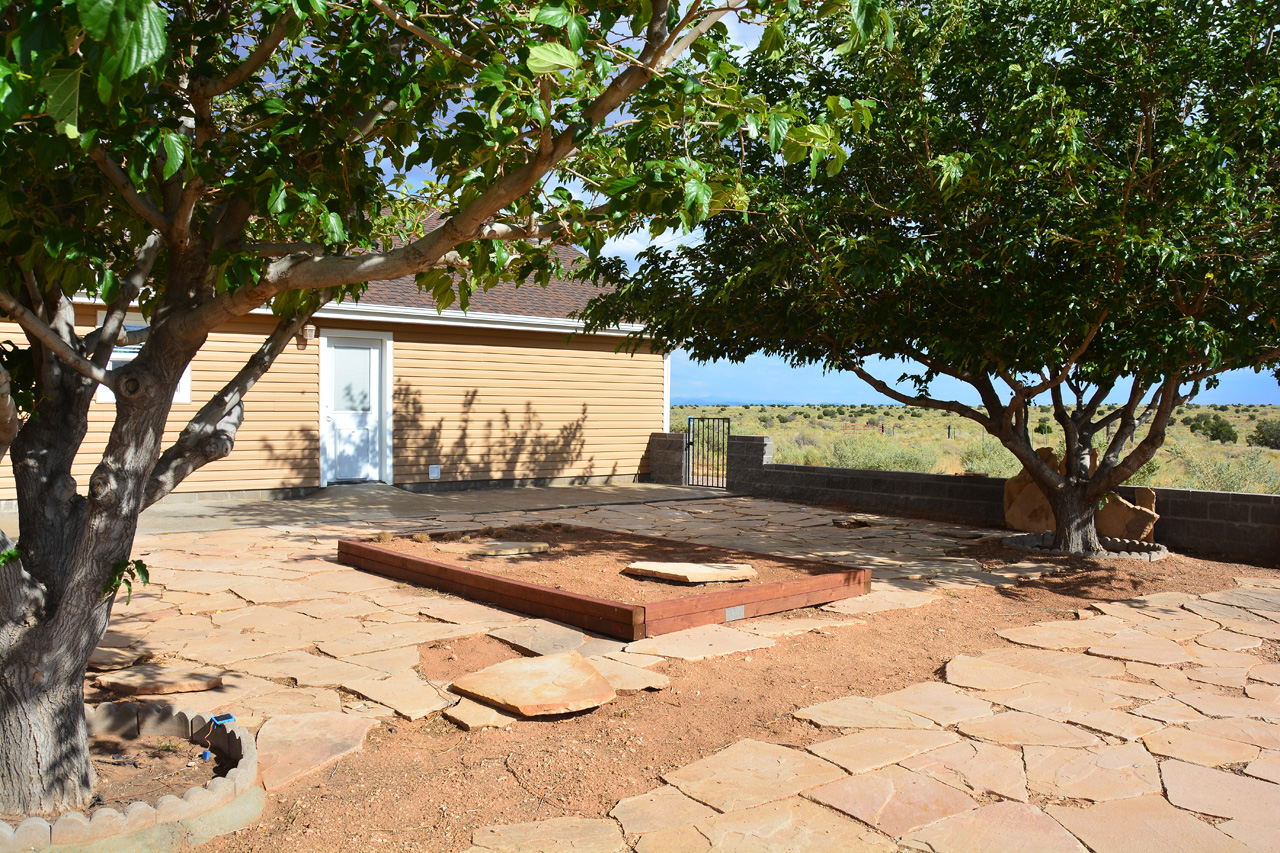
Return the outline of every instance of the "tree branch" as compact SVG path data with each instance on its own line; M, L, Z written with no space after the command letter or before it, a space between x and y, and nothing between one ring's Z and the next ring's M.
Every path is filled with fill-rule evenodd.
M221 79L209 81L199 88L199 96L209 99L225 94L242 84L261 69L286 36L288 27L296 15L290 10L278 19L270 32L258 45L255 49L242 63Z
M80 355L47 324L19 302L7 291L0 289L0 309L6 313L26 332L36 339L61 361L88 378L115 390L114 379L109 371Z
M143 510L168 494L196 469L229 455L234 445L235 437L244 415L243 399L261 376L265 374L287 344L311 318L316 310L330 299L328 294L322 294L315 307L291 319L282 319L256 352L239 371L190 421L173 444L163 452L153 468L144 493Z
M101 146L96 146L88 153L135 213L154 228L163 234L167 234L171 223L147 198L139 194L128 177L119 166Z
M477 70L481 70L487 66L478 60L447 44L415 24L405 16L387 6L382 0L370 0L371 4L398 26L429 44L452 58Z
M164 244L162 236L157 232L152 232L137 252L135 264L121 279L118 295L108 308L103 324L96 337L90 335L86 340L86 347L91 353L90 361L104 369L115 346L119 345L125 317L129 306L145 284Z
M952 412L975 421L992 432L997 424L994 420L965 405L955 401L946 401L925 397L911 396L898 391L888 384L869 373L860 365L851 362L846 362L841 366L843 370L852 372L881 393L903 404Z

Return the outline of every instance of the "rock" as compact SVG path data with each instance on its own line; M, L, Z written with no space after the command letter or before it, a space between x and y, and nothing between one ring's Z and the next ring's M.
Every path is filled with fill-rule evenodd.
M670 633L633 642L626 647L626 652L678 658L692 661L769 647L775 644L772 639L757 636L718 625L709 625Z
M1188 730L1257 746L1269 750L1280 750L1280 725L1242 718L1232 718L1210 719L1201 718L1188 724Z
M211 665L223 667L248 659L268 656L300 648L308 644L306 640L251 632L201 638L187 643L182 649L183 656Z
M1186 693L1176 694L1174 698L1205 715L1215 717L1253 717L1272 722L1280 722L1280 706L1274 704L1253 699L1223 696L1205 691L1193 691Z
M1274 829L1243 820L1235 819L1219 823L1216 828L1244 845L1246 849L1252 853L1280 853L1280 839ZM1238 848L1233 848L1229 853L1234 853Z
M686 795L723 812L745 809L791 796L804 790L842 778L846 775L835 765L803 752L774 744L747 739L734 744L718 753L663 775L664 781L679 788Z
M835 851L856 851L860 853L893 853L897 846L866 827L804 799L795 797L721 815L695 824L696 830L711 846L702 848L690 847L685 849L714 851L718 853L831 853ZM679 848L667 845L644 847L637 845L636 853L684 853Z
M1026 803L1028 796L1023 757L1017 750L967 739L953 745L929 751L901 761L901 766L968 793L980 795L992 794Z
M702 563L639 561L628 565L623 571L626 574L692 584L753 580L759 575L749 564L737 563Z
M810 745L807 749L815 755L840 766L851 773L858 773L881 768L918 754L956 743L959 737L949 731L912 729L869 729L839 738Z
M335 657L346 658L407 646L416 646L424 643L485 632L485 627L477 625L459 625L434 622L415 622L410 623L367 625L364 630L317 643L320 650Z
M1166 760L1159 765L1168 800L1175 806L1216 817L1235 818L1280 830L1280 786L1266 782L1175 760Z
M714 817L717 813L710 808L686 796L673 786L660 787L645 794L621 800L608 814L620 822L624 832L628 835L647 833L675 828Z
M1074 648L1085 648L1105 640L1116 631L1106 632L1094 628L1091 624L1094 620L1042 624L998 630L997 635L1013 643L1044 649L1063 650Z
M977 808L977 802L959 790L901 767L895 766L843 779L806 792L807 797L857 818L892 837L900 837L942 819Z
M239 704L242 717L250 717L263 718L284 715L292 715L325 712L336 712L341 710L341 699L336 691L322 688L312 687L310 688L285 688L242 700ZM240 719L242 725L252 725L245 719Z
M312 714L277 716L264 723L257 736L257 745L263 784L268 791L277 789L308 773L326 766L345 756L361 749L368 730L377 724L375 720L360 718L340 713Z
M776 617L763 617L734 623L734 629L768 637L789 636L817 631L828 632L824 629L853 627L865 625L863 620L843 620L803 617L796 618Z
M1127 670L1122 662L1071 652L1043 650L1031 648L1003 648L982 652L980 658L1038 674L1056 678L1067 676L1114 678L1123 676Z
M1086 853L1085 848L1058 823L1034 806L1015 802L1000 802L945 819L905 837L902 843L911 848L939 853L978 853L983 850L1003 853Z
M497 853L622 853L628 846L617 824L611 820L562 817L544 821L479 828L473 832L472 843L486 851Z
M662 690L670 686L670 680L667 676L644 669L619 662L606 657L598 656L587 659L610 684L618 695L628 695L645 690Z
M1031 790L1051 798L1069 798L1102 801L1162 793L1156 760L1137 742L1122 745L1100 747L1084 750L1039 746L1025 746L1024 754L1028 785Z
M94 681L98 686L120 695L147 695L196 692L220 687L223 683L221 674L206 670L196 670L184 665L146 664L98 676Z
M1166 697L1133 709L1134 714L1168 723L1186 723L1204 719L1204 715L1172 697Z
M823 727L854 728L934 729L934 723L928 719L889 704L873 699L861 697L845 697L795 711L792 715L798 719L806 720Z
M519 651L534 655L561 654L579 649L584 643L586 638L582 631L542 619L532 619L518 624L489 631L489 635L506 643Z
M1018 711L1007 711L990 717L963 722L958 727L960 732L968 736L996 743L1015 745L1036 745L1084 748L1102 745L1101 740L1077 727Z
M237 578L235 583L230 586L230 590L243 599L256 604L335 598L339 593L321 589L294 581L270 579L251 579Z
M1049 805L1047 813L1082 840L1096 853L1167 853L1178 850L1211 851L1215 853L1246 853L1247 848L1208 824L1172 806L1162 796L1145 796L1100 803L1085 809Z
M1229 605L1263 613L1280 613L1280 589L1276 589L1260 587L1244 587L1231 590L1225 590L1207 593L1201 596L1201 600Z
M307 578L301 583L315 588L332 592L345 593L358 593L378 589L390 589L396 586L396 581L361 571L343 568L330 572L324 572Z
M1160 665L1168 665L1191 662L1191 658L1177 642L1161 637L1156 637L1141 631L1128 631L1115 634L1110 639L1088 648L1089 654L1102 657Z
M982 699L1011 708L1066 723L1073 716L1112 709L1129 704L1129 700L1118 695L1102 692L1085 685L1063 679L1051 679L1008 690L988 691L979 694Z
M993 714L989 702L978 699L951 685L934 682L921 682L895 692L878 697L878 700L931 720L943 727Z
M294 651L257 659L240 664L238 668L251 674L267 678L289 678L304 686L340 685L344 682L377 675L376 671L370 668L301 651Z
M1280 784L1280 755L1270 754L1259 759L1251 761L1245 768L1245 773L1257 778Z
M470 731L488 727L499 728L505 728L517 718L483 704L462 697L458 703L444 710L444 716L466 731Z
M406 671L387 676L374 676L346 682L342 685L344 689L377 703L391 708L406 719L416 720L449 707L457 701L441 684L424 680L416 672Z
M1215 766L1248 762L1258 757L1260 751L1256 746L1199 732L1175 728L1167 728L1142 738L1145 744L1155 754L1205 766Z
M436 546L438 550L448 553L460 553L472 556L514 556L546 553L550 551L550 544L543 542L532 542L485 540L466 543L444 543Z
M131 666L147 655L145 652L128 649L100 648L94 650L88 661L88 669L96 671L110 671L123 669Z
M392 673L399 672L413 668L419 664L421 657L417 647L411 645L381 651L355 655L346 657L345 661L356 665L381 672Z
M864 595L838 601L825 605L821 609L825 611L849 614L863 614L924 606L938 599L938 595L928 592L903 589L882 589Z
M1056 522L1050 504L1025 468L1005 482L1004 499L1006 524L1013 529L1034 533L1056 530ZM1144 541L1149 541L1159 516L1154 509L1155 493L1147 489L1140 499L1151 506L1130 503L1117 495L1111 495L1096 515L1095 525L1100 536ZM1036 453L1048 464L1062 473L1066 470L1052 448L1037 448ZM1096 451L1094 451L1090 469L1096 468Z
M622 651L607 653L604 657L633 667L649 669L667 664L667 659L660 656L637 654Z
M415 599L417 612L438 620L458 624L476 624L488 627L499 627L523 621L525 617L487 606L464 600L438 597L420 597Z
M451 687L455 692L525 717L567 713L596 707L615 699L615 691L606 679L587 661L575 652L563 654L508 660L459 678Z
M1045 680L1045 676L1001 664L990 660L962 655L958 655L948 662L945 669L945 676L948 683L958 686L981 690L1001 690L1017 688L1032 683Z
M1164 727L1161 722L1116 710L1103 710L1069 716L1067 722L1074 723L1109 735L1127 740L1133 740L1160 730Z
M1197 643L1207 647L1232 651L1242 651L1253 648L1258 648L1262 642L1261 638L1238 634L1227 630L1219 629L1202 635L1197 638Z

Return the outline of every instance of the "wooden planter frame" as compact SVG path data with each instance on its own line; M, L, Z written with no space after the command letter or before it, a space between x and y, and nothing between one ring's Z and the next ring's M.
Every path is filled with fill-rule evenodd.
M872 570L864 568L842 569L795 580L742 586L715 592L632 605L497 576L430 559L407 555L366 541L339 540L338 562L369 572L417 584L517 612L553 620L621 640L631 641L704 625L717 624L818 605L868 593ZM802 566L832 566L820 561L759 554L720 548L729 555L741 559L764 556L771 560ZM672 541L630 533L618 535L664 543ZM580 527L606 536L610 531Z

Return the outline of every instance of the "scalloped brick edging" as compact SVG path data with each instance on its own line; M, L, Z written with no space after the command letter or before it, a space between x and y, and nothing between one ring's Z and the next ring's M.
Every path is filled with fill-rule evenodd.
M1170 555L1168 549L1163 544L1142 541L1099 536L1099 541L1107 550L1106 555L1097 555L1101 559L1117 559L1121 558L1142 560L1152 562L1163 559ZM1008 546L1048 556L1069 556L1067 552L1051 548L1054 534L1047 532L1042 534L1025 533L1004 537L1003 542Z
M141 706L123 702L84 707L90 735L113 734L123 736L166 735L209 746L214 751L228 757L236 765L224 776L215 778L203 786L189 788L182 796L164 795L153 805L142 801L130 804L123 813L111 808L96 808L89 817L79 812L65 813L52 822L35 816L13 827L0 820L0 852L36 850L97 850L145 849L150 852L183 850L248 825L260 816L266 797L258 783L258 752L253 734L234 723L216 727L210 722L213 715L174 708L156 703Z

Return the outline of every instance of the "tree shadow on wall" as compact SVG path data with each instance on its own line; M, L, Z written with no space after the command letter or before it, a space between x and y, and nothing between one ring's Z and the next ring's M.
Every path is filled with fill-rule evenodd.
M604 472L597 472L592 458L583 459L588 405L583 401L578 417L550 428L529 401L516 414L504 408L490 415L478 412L479 389L465 391L458 415L439 415L428 410L422 391L406 382L397 382L393 395L396 480L400 483L429 483L429 465L441 465L440 482L514 480L537 482L568 477L567 481L579 485ZM616 462L608 474L617 474Z

